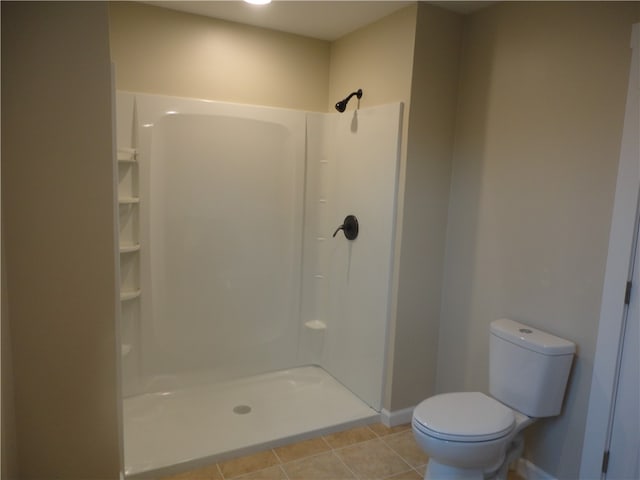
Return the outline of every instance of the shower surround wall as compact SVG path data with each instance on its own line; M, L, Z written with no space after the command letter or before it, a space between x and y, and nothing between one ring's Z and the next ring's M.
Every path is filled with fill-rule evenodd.
M206 387L211 397L237 379L310 365L319 365L358 397L332 407L332 417L291 432L297 434L372 417L381 408L386 340L389 314L396 190L402 104L393 104L341 114L319 114L272 108L119 92L117 98L119 151L135 148L138 202L133 212L128 204L121 213L121 242L140 246L135 253L140 272L125 286L141 294L122 302L123 379L125 402L125 446L145 444L132 420L154 394ZM352 242L336 229L349 213L360 220L360 236ZM275 430L266 439L238 438L232 450L291 435ZM148 453L139 449L134 467L126 456L127 473L143 471ZM222 451L201 452L172 458L173 464ZM121 272L130 271L131 252L123 255ZM298 382L318 377L310 370ZM333 382L329 380L313 380L319 385ZM256 407L255 420L262 421ZM119 180L127 186L126 175Z
M355 88L364 89L361 108L398 102L404 102L398 188L397 216L392 300L384 409L391 412L409 407L434 392L435 362L433 339L437 338L437 316L441 286L444 228L440 219L447 211L447 196L441 197L442 185L447 185L453 125L451 119L456 103L452 89L457 83L458 51L455 42L460 33L462 16L425 3L414 4L332 42L323 41L130 2L112 2L110 6L111 50L116 69L116 86L122 90L288 108L318 112L334 111L333 104ZM417 21L425 33L417 37ZM347 114L357 105L352 100L347 109Z
M225 113L217 115L168 114L155 123L151 145L149 226L150 264L151 305L142 332L143 342L153 355L148 362L160 373L178 374L188 371L214 371L215 378L256 373L253 369L282 369L294 364L296 355L300 242L302 223L302 194L304 159L303 114L288 114L276 122L233 117Z
M137 125L133 125L133 95L119 94L119 110L128 116L126 130L136 129L139 154L140 210L139 224L141 272L140 325L123 325L123 332L132 336L123 342L134 346L130 360L144 375L145 383L135 382L126 371L125 378L132 389L126 388L125 393L170 389L210 381L218 381L296 365L299 306L299 278L301 250L304 171L304 113L163 97L136 95Z
M400 146L401 104L391 104L339 114L312 113L307 115L307 160L302 317L305 327L301 341L301 353L307 362L319 364L376 410L381 409L391 294L392 259ZM336 230L348 214L357 216L360 234L354 241L347 240L343 232ZM319 329L326 332L318 345Z

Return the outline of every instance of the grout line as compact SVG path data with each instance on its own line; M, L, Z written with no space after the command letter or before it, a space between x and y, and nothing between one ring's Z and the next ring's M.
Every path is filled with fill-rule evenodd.
M335 453L335 451L332 451L332 453L339 461L339 462L343 464L343 465L351 474L355 479L360 479L360 478L344 461L340 456Z
M279 464L281 465L278 465L286 480L290 480L290 478L287 473L285 469L283 468L283 464Z
M320 437L324 443L329 449L331 452L333 449L333 448L325 438L325 437L321 435Z
M403 430L401 431L400 431L386 435L382 438L388 438L400 436L400 435L405 434L408 432L411 432L411 430Z
M373 438L364 439L348 444L337 447L333 447L326 439L325 436L322 437L326 444L333 450L338 450L370 441L379 438L367 425L362 425L370 431L373 436ZM341 431L335 433L341 433L356 429L356 428L360 428L363 426L358 426L353 428Z
M332 449L334 451L339 451L352 447L365 444L366 443L376 441L381 439L377 438L371 438L373 439L369 439L359 442L358 442Z
M361 446L369 442L380 441L396 455L407 465L409 470L413 470L421 476L420 472L414 467L398 452L391 447L385 439L395 437L405 433L408 430L403 430L394 433L380 434L377 433L370 427L374 423L363 425L370 432L374 435L373 438L366 439L335 448L326 440L325 435L320 435L312 438L321 439L328 448L328 450L323 451L304 456L287 462L283 462L282 458L278 455L275 448L269 449L275 457L278 463L273 465L232 477L228 477L223 474L220 462L215 463L216 468L222 480L229 480L260 471L277 465L283 473L287 480L290 480L283 466L296 462L318 456L323 454L330 453L335 456L356 479L360 478L343 460L338 453L343 450L352 447ZM291 446L302 441L286 445ZM264 453L269 450L263 450ZM342 432L350 430L348 429Z
M374 434L376 438L380 438L380 437L374 430L370 428L371 427L369 426L373 424L371 424L369 424L365 425L368 430Z
M425 466L426 468L426 464L415 467L413 467L413 469L422 479L424 476L424 474L419 471L418 468L419 467ZM426 473L426 469L425 467L425 471Z
M393 437L401 436L399 435L406 433L403 431L404 432L400 432L393 434L385 436L385 438L381 438L382 442L389 448L397 454L402 457L402 456L399 452L394 449L392 445L389 444L387 439L391 439Z
M406 459L405 459L403 455L391 446L385 439L386 438L381 438L383 444L388 448L402 460L409 468L409 469L414 470L414 468L412 464ZM388 438L395 437L405 433L407 432L403 430L403 431L392 434L387 435L384 437Z
M325 451L319 452L296 459L282 464L283 465L287 465L301 461L319 456L324 454L328 454L333 453L333 450L327 450L329 451Z
M394 453L408 466L411 471L413 468L411 464L400 455L396 452L394 450L390 450Z
M411 471L415 471L415 469L411 468L410 469L392 474L382 478L381 480L383 480L391 478L397 475L408 473ZM419 475L419 472L415 472L418 473Z
M274 454L280 465L282 465L284 463L275 450L276 449L271 449L272 453Z
M338 449L334 449L334 452L358 445L361 446L365 444L370 442L379 441L395 455L406 465L407 469L401 472L397 472L382 478L389 478L394 476L398 474L405 473L411 471L415 471L414 467L399 453L386 443L383 438L377 437L370 439L366 440L349 445L343 446ZM342 459L339 455L335 454L342 462L346 466L348 470L352 472L356 478L360 478L349 467ZM390 437L397 434L391 435L385 435L386 437ZM415 472L419 475L421 473ZM404 433L404 431L399 433Z

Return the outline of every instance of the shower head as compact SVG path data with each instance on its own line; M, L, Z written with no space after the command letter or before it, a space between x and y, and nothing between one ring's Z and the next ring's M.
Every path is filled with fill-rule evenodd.
M362 93L362 89L358 89L357 91L350 94L344 99L336 103L335 106L336 110L341 113L345 111L347 104L351 98L355 95L356 95L359 100L362 96L363 92Z

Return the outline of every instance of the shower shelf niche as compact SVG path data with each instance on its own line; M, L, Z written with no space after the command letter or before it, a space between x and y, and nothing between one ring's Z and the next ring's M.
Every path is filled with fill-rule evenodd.
M137 289L139 290L124 291L124 290L120 292L120 300L123 301L127 301L135 299L139 297L141 293L141 290Z
M134 355L136 341L136 320L139 315L139 298L141 294L139 279L140 254L141 247L139 240L138 223L140 198L139 198L137 150L133 148L118 148L117 153L118 191L119 221L119 232L120 292L122 327L120 351L127 369L136 369L137 355Z
M141 200L137 197L119 197L117 202L121 205L134 204L138 204Z
M136 252L140 250L140 244L130 244L120 243L119 250L120 254Z
M312 330L326 330L327 327L325 322L324 322L320 320L311 320L304 323L304 326Z
M129 163L135 163L137 160L137 153L135 149L127 148L119 148L117 154L117 158L118 162Z

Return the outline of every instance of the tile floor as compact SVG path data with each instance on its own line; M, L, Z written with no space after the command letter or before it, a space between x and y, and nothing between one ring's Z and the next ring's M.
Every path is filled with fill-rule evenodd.
M391 428L378 423L318 437L285 446L222 462L162 479L163 480L314 480L319 479L342 480L351 479L420 480L424 475L426 469L427 457L416 444L409 424ZM510 475L508 480L521 480L518 476Z

